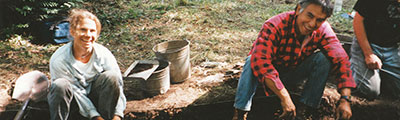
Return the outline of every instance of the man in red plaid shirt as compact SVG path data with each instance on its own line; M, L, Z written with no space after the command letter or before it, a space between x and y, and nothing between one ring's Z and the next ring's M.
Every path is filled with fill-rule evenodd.
M307 78L300 100L299 101L312 108L317 108L319 106L330 70L336 78L338 91L341 95L337 109L337 117L344 119L349 119L352 115L350 103L351 88L355 88L356 85L353 79L348 56L342 47L334 32L326 19L332 15L332 7L329 0L301 0L294 11L279 14L271 18L264 23L256 41L255 41L244 66L243 71L239 80L234 106L235 112L233 119L246 119L247 112L250 111L252 99L255 93L259 81L264 88L266 96L271 91L279 97L280 99L283 112L279 117L283 119L293 119L296 115L296 108L285 86L294 85Z

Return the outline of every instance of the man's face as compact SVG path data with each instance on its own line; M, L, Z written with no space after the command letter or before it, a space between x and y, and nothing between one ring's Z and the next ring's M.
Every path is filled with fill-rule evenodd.
M91 20L92 19L85 18L77 25L75 29L71 29L70 33L74 39L74 47L78 47L81 49L87 50L91 50L93 46L93 43L97 40L98 36L97 32L96 25L95 21Z
M323 22L327 19L327 15L326 14L322 12L322 7L319 5L314 4L310 4L300 12L301 7L299 5L296 10L297 19L296 23L297 27L297 32L302 35L307 35L311 33L315 30L319 28Z

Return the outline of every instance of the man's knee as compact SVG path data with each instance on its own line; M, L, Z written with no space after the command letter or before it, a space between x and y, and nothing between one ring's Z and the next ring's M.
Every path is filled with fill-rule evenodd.
M327 58L322 52L316 52L318 53L314 53L316 54L315 59L314 59L317 64L320 65L325 66L329 66L330 68L331 64L331 63Z
M50 89L50 93L53 94L55 93L53 92L62 92L68 90L69 90L70 86L70 81L68 79L62 78L61 78L54 80L51 84Z
M119 78L119 74L113 71L106 71L100 74L100 76L101 76L108 79L112 82L117 82Z
M113 71L106 71L102 73L101 73L97 80L95 80L95 86L111 85L113 87L120 87L118 86L123 83L118 83L120 82L119 79L120 79L119 74Z
M325 73L329 73L329 72L332 68L332 64L330 60L328 60L326 56L321 52L317 52L316 54L315 52L315 55L313 59L313 65L314 63L313 71L325 74Z

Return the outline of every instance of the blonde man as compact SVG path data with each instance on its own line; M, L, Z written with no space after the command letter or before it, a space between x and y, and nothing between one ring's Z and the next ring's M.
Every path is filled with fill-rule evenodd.
M70 21L70 33L74 39L73 41L59 48L52 56L50 60L50 64L51 84L48 96L48 100L50 108L51 120L63 120L72 118L71 111L78 111L84 117L97 120L109 119L118 120L123 117L123 112L126 106L126 99L122 89L123 85L122 77L119 67L115 58L109 50L96 42L100 34L101 28L100 22L96 16L86 10L78 9L71 10L69 19Z

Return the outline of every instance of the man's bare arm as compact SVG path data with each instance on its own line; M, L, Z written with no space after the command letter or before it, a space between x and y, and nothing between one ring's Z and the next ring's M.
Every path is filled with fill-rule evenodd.
M283 113L278 117L282 118L286 118L293 119L296 115L296 110L295 106L292 101L290 95L285 87L279 90L275 85L275 83L270 79L265 79L265 83L269 89L270 89L280 98L283 111Z
M382 65L382 63L380 59L374 54L371 47L366 34L364 24L364 17L362 16L357 12L354 18L353 23L354 32L365 57L365 61L368 68L371 69L381 69Z

